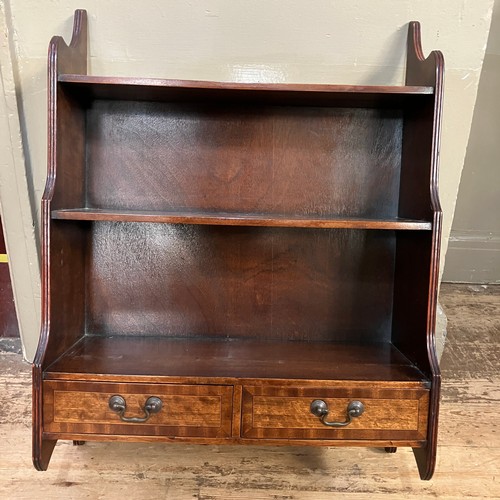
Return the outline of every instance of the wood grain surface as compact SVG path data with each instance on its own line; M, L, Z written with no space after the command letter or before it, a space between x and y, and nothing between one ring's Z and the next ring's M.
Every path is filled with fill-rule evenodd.
M84 138L85 114L79 105L61 89L58 83L58 75L63 72L87 74L87 13L83 10L75 10L71 41L68 45L60 35L51 38L48 53L48 144L47 177L41 205L41 324L40 338L32 369L33 381L33 463L37 469L43 470L48 463L56 441L42 440L42 396L41 385L43 369L73 344L78 337L82 335L84 326L83 273L84 260L82 252L84 227L73 227L65 231L50 219L51 209L65 206L69 203L83 203L84 193ZM63 165L72 165L71 170L62 168ZM72 280L67 279L68 274L72 276ZM61 314L53 313L61 310Z
M426 316L426 342L413 342L422 346L412 349L416 355L410 357L432 378L429 406L429 423L426 449L415 450L415 455L421 478L430 479L435 468L436 458L441 375L435 347L435 332L439 279L442 215L438 189L440 138L444 88L444 55L438 50L434 50L426 57L423 52L421 37L421 27L419 22L413 21L409 24L407 43L406 83L413 85L432 85L435 90L433 98L424 106L417 106L406 115L403 137L399 215L406 213L432 214L433 226L432 236L428 244L420 243L422 274L427 275L427 283L417 280L414 299L419 304L422 316ZM410 250L396 266L395 294L399 293L402 281L411 271L407 268L421 267L414 261L408 261L415 255ZM407 311L411 314L413 302L411 301L399 307L399 317L395 313L394 322L395 330ZM397 333L398 345L408 345L408 340L416 338L412 335L403 340L401 330ZM423 302L427 302L425 308L420 306ZM430 180L429 188L426 181Z
M393 390L388 383L385 387L378 386L373 390L352 388L346 383L343 389L332 390L328 388L303 390L299 388L253 387L244 386L243 393L242 432L244 437L266 438L338 439L353 439L424 440L427 432L428 390L420 389ZM350 401L359 400L365 405L364 413L354 419L347 427L335 428L325 426L318 417L311 414L310 405L314 399L321 399L327 403L329 411L327 420L341 422L346 421L346 408Z
M100 335L153 335L183 337L253 338L263 340L359 341L382 342L390 340L396 236L394 231L350 230L344 229L265 228L98 222L93 224L87 247L87 332ZM74 224L58 220L60 224Z
M105 380L159 383L179 382L182 376L197 383L238 383L238 379L270 379L264 382L269 384L274 379L290 380L299 379L302 384L320 381L334 385L339 381L351 380L361 384L363 380L400 382L401 387L424 383L425 377L409 360L389 343L375 343L369 344L330 342L284 342L260 340L231 340L223 339L120 336L109 337L87 336L65 355L52 364L45 374L45 379L88 380Z
M23 362L20 352L0 352L0 498L28 500L34 498L57 500L99 498L111 499L142 498L220 500L329 500L333 498L383 500L388 499L500 499L498 472L500 461L500 432L498 416L500 412L500 287L445 285L441 285L441 302L448 316L448 333L442 363L443 382L438 454L436 473L431 481L425 483L419 479L411 449L399 448L395 454L386 454L381 448L338 448L233 446L148 443L92 442L76 447L69 441L60 441L56 447L49 469L42 475L33 469L31 461L30 408L31 388L29 364Z
M437 157L441 106L443 58L439 51L423 58L419 22L409 23L406 87L282 86L99 78L86 76L86 11L75 11L73 39L68 47L60 37L53 38L49 50L49 167L42 208L42 335L34 366L34 466L45 470L56 439L66 432L78 442L86 432L94 437L110 434L108 418L99 413L108 394L105 357L86 358L95 381L80 382L71 363L65 374L78 383L56 382L67 388L51 392L46 367L62 355L69 362L68 350L85 335L144 337L148 336L321 342L363 345L392 342L393 324L398 348L411 362L402 371L419 366L428 377L419 380L430 391L429 412L397 406L388 412L401 413L399 428L411 413L421 434L415 435L408 430L359 429L354 436L396 446L389 440L423 438L421 428L428 428L426 444L416 446L415 455L422 480L431 478L434 470L440 376L433 343L441 219L437 189ZM375 389L387 377L401 383L397 365L379 363L381 380L374 378L373 365L353 359L342 380L366 380L366 387ZM421 250L414 262L401 257L404 222L394 225L398 218L425 221L428 236L416 239ZM414 291L419 304L415 329L406 333L413 292L397 305L397 282ZM236 359L250 379L264 349L260 348ZM104 220L57 220L57 214L92 214L81 209L96 209L92 218L110 209ZM183 215L200 212L217 224L181 224ZM165 214L147 223L133 220L137 212ZM424 278L413 287L407 267L419 267ZM230 436L232 408L228 406L220 424ZM132 427L124 425L113 434L135 437ZM234 226L236 221L213 214L234 213L245 224ZM306 356L305 375L319 360ZM268 384L273 371L269 362L261 386ZM168 424L164 413L154 416L160 427ZM217 361L202 351L200 356L219 369ZM129 393L135 407L144 393ZM68 407L81 419L71 420L64 408ZM137 376L128 363L124 377ZM282 363L294 363L295 357L283 356ZM394 402L409 399L404 390ZM155 356L144 351L144 363ZM180 438L189 426L178 426ZM287 438L286 433L269 437ZM189 355L180 359L188 365Z
M272 91L277 93L287 91L293 94L301 92L326 93L332 93L375 94L379 93L396 94L433 94L433 87L417 86L394 86L360 85L316 84L284 84L274 83L270 84L262 83L230 82L199 81L136 77L120 77L72 74L60 74L58 82L79 83L94 88L100 85L108 86L156 87L203 90L207 89L220 89L224 91L242 91L246 90L256 92L263 90Z
M370 218L348 217L344 218L332 216L283 215L219 212L211 213L196 211L155 211L133 210L115 210L99 208L78 208L74 209L64 209L52 211L52 218L64 220L110 221L121 222L145 222L206 225L288 227L333 228L374 229L419 230L429 230L433 227L430 222L407 219L393 218Z
M274 84L171 80L152 78L140 78L97 76L74 74L60 74L59 81L67 92L85 103L95 99L164 101L179 102L186 101L203 102L212 101L258 103L264 102L276 105L292 104L330 106L393 107L401 106L407 103L421 103L435 92L432 86L380 86L301 84Z
M69 434L74 433L154 435L207 437L226 437L231 435L231 424L233 388L229 386L201 385L196 386L165 384L116 384L77 382L59 382L45 381L44 386L44 430L49 433ZM146 423L123 423L118 414L110 410L108 403L112 395L120 395L125 399L127 408L125 417L144 417L143 407L149 396L156 396L162 400L163 406L159 412L150 416Z
M87 111L87 207L144 210L187 210L262 213L324 216L397 217L401 155L403 109L385 110L290 106L284 107L211 103L191 104L113 101L96 100ZM62 208L79 208L81 204Z

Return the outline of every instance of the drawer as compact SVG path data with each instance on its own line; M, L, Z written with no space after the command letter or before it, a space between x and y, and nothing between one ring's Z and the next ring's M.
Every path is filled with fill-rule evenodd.
M44 431L50 433L156 436L189 437L225 437L231 435L232 398L233 386L120 383L77 382L63 381L44 381L43 386L43 421ZM162 407L157 413L151 413L145 422L124 422L118 413L109 407L110 397L120 395L125 402L126 408L122 415L125 419L146 417L144 409L147 399L153 396L161 399Z
M414 441L426 439L428 413L429 391L419 386L412 388L394 388L388 387L380 387L376 389L359 387L320 388L308 387L267 387L247 386L243 387L242 406L242 438L267 438L271 439L384 440ZM329 412L325 418L326 422L347 422L347 406L354 401L360 401L363 405L363 412L360 416L354 417L348 425L340 427L327 426L311 412L311 403L316 400L324 401Z

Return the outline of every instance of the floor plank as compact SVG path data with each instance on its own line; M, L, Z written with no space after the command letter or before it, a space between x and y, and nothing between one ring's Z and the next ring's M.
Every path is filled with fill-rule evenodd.
M500 286L483 288L460 285L442 285L441 301L448 316L448 337L442 361L443 393L440 421L438 461L435 477L429 482L420 481L412 453L407 449L399 449L395 455L376 449L339 448L206 446L91 442L77 448L66 442L58 442L48 472L36 472L31 465L31 404L30 367L22 361L19 352L0 352L0 499L109 499L136 498L213 500L276 499L318 500L335 498L370 499L417 499L500 498L498 475L500 468L500 437L499 433L500 395L499 344L500 334Z

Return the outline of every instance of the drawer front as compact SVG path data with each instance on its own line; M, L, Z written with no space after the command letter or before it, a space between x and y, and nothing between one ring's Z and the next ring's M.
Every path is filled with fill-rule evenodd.
M421 387L398 389L387 387L372 389L364 389L360 387L331 389L326 388L274 387L255 387L247 386L243 388L242 407L242 438L294 439L363 440L425 440L427 428L429 391ZM324 424L319 417L312 414L311 403L315 400L323 400L329 410L325 422L347 422L347 406L354 401L362 401L364 410L361 415L353 418L349 424L343 427L331 427Z
M52 433L73 433L187 437L225 437L231 435L231 421L233 386L218 386L163 384L109 383L45 381L43 385L43 409L44 431ZM123 422L118 413L110 409L109 404L110 397L120 395L126 401L126 410L122 413L125 418L145 418L144 408L147 399L152 396L160 398L162 402L161 410L150 415L145 422Z

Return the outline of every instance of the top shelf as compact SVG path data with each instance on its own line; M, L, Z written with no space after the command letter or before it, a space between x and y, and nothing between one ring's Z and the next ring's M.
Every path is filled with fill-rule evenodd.
M109 77L69 74L60 74L58 80L69 91L77 91L79 97L90 99L169 101L215 100L296 105L340 105L358 107L367 107L385 105L398 105L410 97L434 95L434 88L427 86L373 86L351 85L293 84L234 83L202 81L173 80L149 78Z

